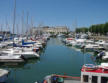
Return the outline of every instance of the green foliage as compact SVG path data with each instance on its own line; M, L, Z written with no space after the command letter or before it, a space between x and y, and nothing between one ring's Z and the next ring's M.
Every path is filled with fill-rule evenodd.
M67 35L71 32L62 32L62 34Z
M50 34L54 34L54 32L50 32Z
M78 28L76 29L76 33L80 33L81 32L85 33L88 32L89 29L85 27L81 27L83 28Z
M96 34L106 35L108 32L108 22L104 24L100 24L92 25L88 28L85 27L79 28L76 29L76 33L85 32L91 31L89 32Z

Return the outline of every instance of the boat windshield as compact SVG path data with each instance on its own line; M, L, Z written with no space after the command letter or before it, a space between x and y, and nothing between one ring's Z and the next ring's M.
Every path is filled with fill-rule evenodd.
M92 64L86 64L83 66L90 68L94 68L96 66Z

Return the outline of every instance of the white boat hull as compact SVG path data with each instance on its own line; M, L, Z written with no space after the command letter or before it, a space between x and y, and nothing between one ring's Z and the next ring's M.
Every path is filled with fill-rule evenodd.
M29 52L27 53L28 52L20 54L26 59L33 58L38 58L39 56L37 53L33 52Z
M0 78L0 83L3 83L7 80L8 76L7 74L1 77Z
M8 70L0 69L0 83L2 83L6 82L6 79L7 81L9 71Z

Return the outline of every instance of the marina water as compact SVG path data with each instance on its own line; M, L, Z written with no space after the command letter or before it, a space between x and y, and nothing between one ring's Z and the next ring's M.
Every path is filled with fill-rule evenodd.
M6 69L10 70L10 73L8 77L7 83L34 83L36 81L42 81L45 76L51 74L59 74L63 75L64 74L72 76L80 76L80 70L83 64L85 63L90 64L94 63L91 59L91 57L92 55L88 53L84 53L79 50L76 49L71 47L66 46L62 43L60 38L51 38L47 43L47 45L43 51L40 56L40 59L31 60L26 63L27 64L22 64L18 66L12 67L8 66L10 67L5 66ZM85 57L85 61L84 59Z

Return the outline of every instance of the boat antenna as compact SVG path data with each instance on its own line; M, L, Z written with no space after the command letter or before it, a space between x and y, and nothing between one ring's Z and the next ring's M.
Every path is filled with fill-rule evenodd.
M14 42L14 33L15 27L16 15L16 0L14 0L14 8L13 17L14 15L13 20L13 44Z

